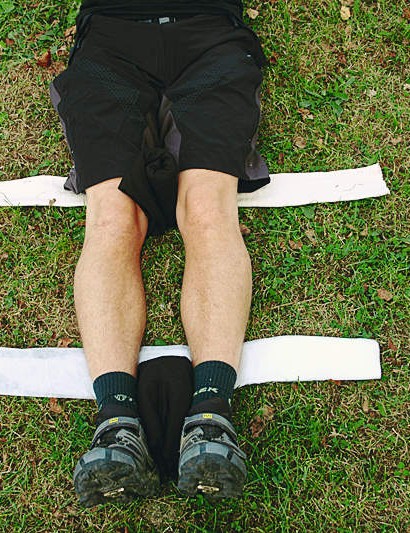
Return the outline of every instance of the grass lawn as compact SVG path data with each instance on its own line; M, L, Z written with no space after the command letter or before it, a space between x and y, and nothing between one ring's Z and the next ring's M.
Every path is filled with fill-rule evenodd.
M278 383L237 389L234 399L234 419L243 449L248 455L248 478L243 499L212 505L202 498L182 499L173 485L164 487L160 497L122 506L102 506L84 510L77 505L71 478L75 462L88 447L93 431L94 401L59 400L57 406L48 399L12 397L0 397L0 532L95 532L179 531L410 532L409 258L410 242L409 220L410 10L406 0L352 0L348 21L341 18L339 0L270 0L244 4L260 12L255 19L244 18L259 35L269 62L262 88L262 116L258 145L272 172L331 170L380 163L391 194L382 198L293 208L240 209L240 220L252 231L246 241L253 263L254 295L246 340L285 334L307 334L375 338L381 345L383 377L378 381L356 382ZM41 174L66 175L72 164L57 115L49 101L48 84L65 67L72 40L67 29L73 26L79 2L48 0L41 2L0 0L0 181ZM9 208L0 208L0 347L57 346L62 339L69 339L72 347L81 345L73 301L73 276L84 238L85 208ZM184 258L181 236L175 230L161 237L148 239L142 253L149 310L144 344L186 343L178 310ZM36 60L51 50L51 67L41 67ZM254 419L259 415L263 422L256 436Z

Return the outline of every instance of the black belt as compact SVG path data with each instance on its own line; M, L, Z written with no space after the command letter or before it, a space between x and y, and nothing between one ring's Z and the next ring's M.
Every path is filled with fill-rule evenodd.
M136 22L151 23L156 23L160 24L176 22L180 20L192 17L193 15L187 15L185 16L181 16L161 17L156 17L148 19L141 20L137 19Z

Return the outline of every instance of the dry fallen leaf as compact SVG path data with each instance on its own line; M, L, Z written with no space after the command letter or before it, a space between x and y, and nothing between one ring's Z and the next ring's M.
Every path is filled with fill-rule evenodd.
M37 59L37 65L47 68L48 67L51 65L51 52L49 49L48 51L44 53L41 57Z
M310 229L309 229L305 231L305 234L309 240L314 246L317 245L317 241L316 236L314 231Z
M369 402L367 397L365 396L363 400L362 407L364 413L368 413L369 411Z
M382 288L383 289L378 289L377 292L378 297L385 301L389 301L393 299L393 294L387 290Z
M278 163L279 165L283 165L284 163L284 153L282 152L281 151L278 155Z
M264 420L269 421L273 419L274 417L274 410L272 407L265 405L262 409L262 416Z
M360 233L361 236L368 236L368 229L366 226Z
M340 11L340 15L342 20L347 21L351 16L351 12L349 7L342 5Z
M337 56L338 61L341 65L345 65L347 64L347 60L346 56L343 52L339 52Z
M73 25L65 30L64 35L67 38L73 38L76 32L76 25Z
M329 379L329 381L338 386L341 386L342 383L341 380L337 380Z
M55 398L50 398L49 401L49 405L50 411L57 414L61 414L63 409L62 408L58 403L57 399Z
M391 143L395 146L403 141L403 137L401 136L396 137L398 138L392 138Z
M341 5L344 6L349 7L353 6L354 2L354 0L341 0Z
M295 136L293 140L294 145L298 148L303 149L306 147L307 143L305 139L303 137L299 136Z
M257 10L250 8L246 10L247 15L252 19L256 19L259 14L259 12Z
M303 245L301 241L294 242L293 240L289 240L289 245L292 250L299 250L301 249Z
M60 74L64 69L65 71L66 66L64 62L60 61L53 61L49 68L50 75L51 74L57 75Z
M62 338L58 340L57 347L62 348L67 348L72 341L73 343L72 339L68 338Z
M251 231L247 226L243 224L239 224L241 234L244 236L246 236L250 235Z
M398 348L393 342L390 338L388 341L388 349L392 351L397 351L398 349Z
M261 434L264 429L267 422L273 419L274 415L274 408L265 405L261 410L261 415L256 415L251 421L249 426L250 428L252 437L256 438Z
M262 418L257 415L251 420L250 424L250 428L252 437L256 438L257 437L261 434L264 428L264 424Z

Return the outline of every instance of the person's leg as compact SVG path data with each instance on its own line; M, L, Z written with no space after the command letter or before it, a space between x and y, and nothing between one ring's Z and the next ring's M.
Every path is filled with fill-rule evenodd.
M194 366L194 394L192 406L185 423L182 439L179 486L183 491L193 495L198 489L218 497L236 496L240 494L246 473L243 455L237 446L236 436L230 421L230 402L239 365L251 301L252 284L251 263L239 227L237 201L237 178L228 174L204 169L190 169L180 173L177 219L186 250L186 260L181 299L181 315Z
M83 345L98 405L97 427L90 450L79 460L74 473L74 483L82 505L89 506L108 501L128 501L137 496L149 495L155 492L158 486L158 477L148 451L143 431L138 416L136 382L137 361L146 318L145 297L140 266L140 254L147 230L147 218L133 200L118 189L121 177L104 181L86 189L87 201L86 226L84 245L75 273L74 290L76 312Z
M225 362L237 370L239 365L251 300L252 283L251 264L239 227L237 201L237 178L224 173L203 169L189 169L180 173L177 212L178 225L183 238L186 252L186 260L181 299L181 316L193 360L194 366L209 361L217 360Z
M145 215L133 200L118 189L120 177L107 180L86 189L87 203L85 237L82 252L75 271L74 284L75 305L78 323L90 374L93 380L105 373L116 371L125 372L136 377L137 359L146 319L145 296L140 267L140 255L147 229L147 220Z

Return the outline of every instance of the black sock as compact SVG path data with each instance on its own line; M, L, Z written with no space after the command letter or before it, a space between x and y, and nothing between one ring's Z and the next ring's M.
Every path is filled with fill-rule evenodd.
M230 404L237 375L235 369L231 366L221 361L208 361L197 365L194 369L194 393L191 408L188 414L189 416L203 412L210 412L219 414L227 419L231 419L231 413Z
M136 395L137 390L136 385L136 379L130 374L123 372L111 372L100 375L93 383L93 386L99 411L96 418L96 425L98 426L107 419L119 416L124 416L136 418L138 414Z

